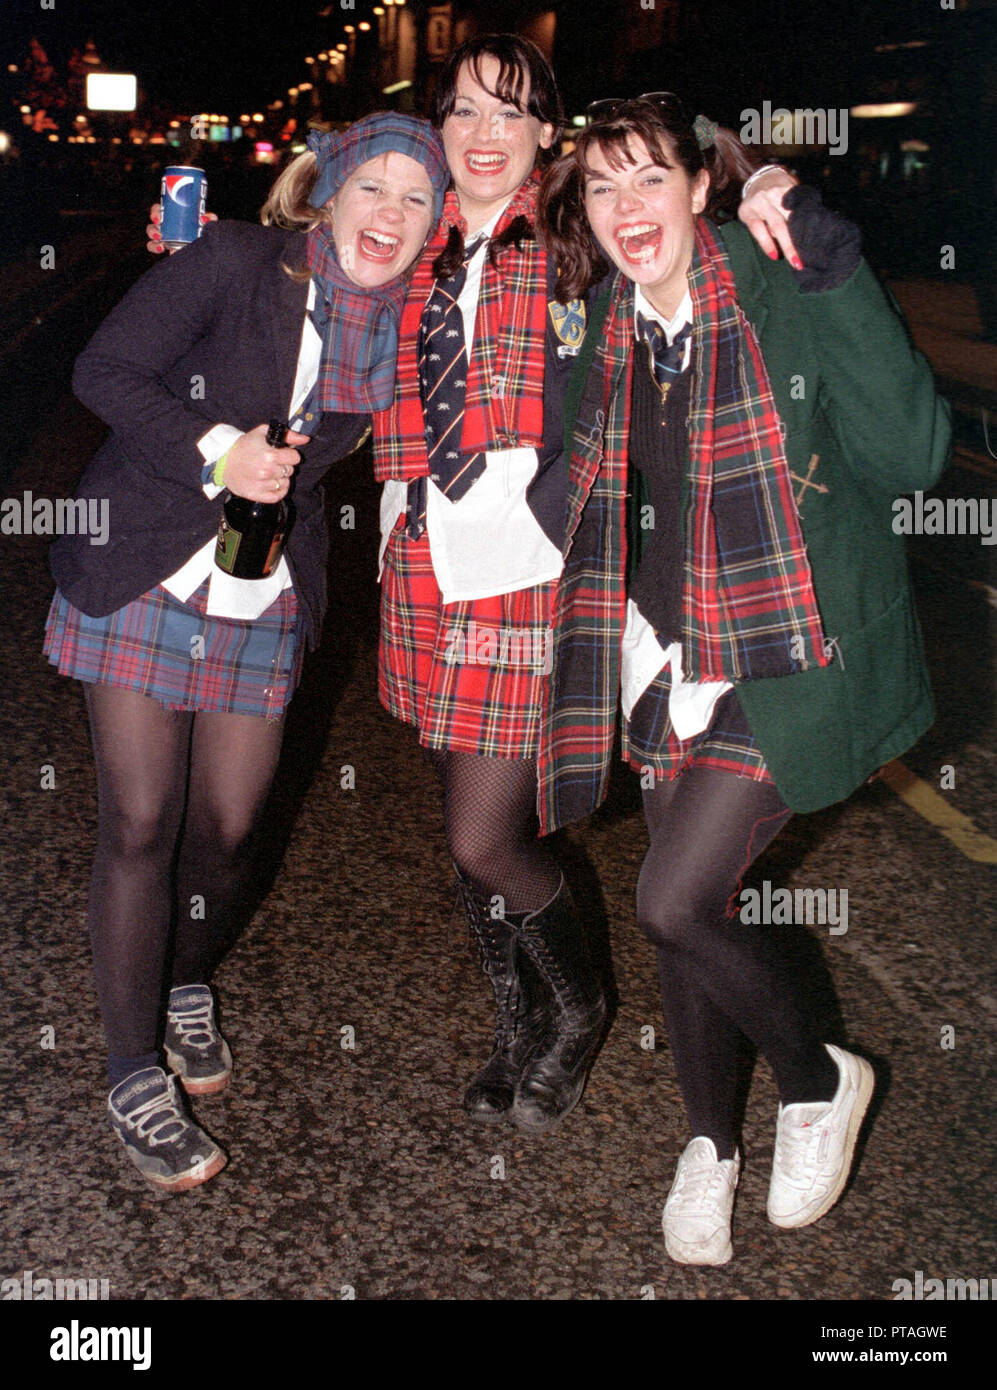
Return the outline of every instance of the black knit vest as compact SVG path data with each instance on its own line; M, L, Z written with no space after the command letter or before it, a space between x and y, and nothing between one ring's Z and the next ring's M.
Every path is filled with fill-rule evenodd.
M628 593L656 633L663 647L681 638L684 541L680 511L683 475L687 465L691 370L687 370L675 379L662 406L661 392L650 370L646 347L641 343L635 353L629 441L630 488L631 500L629 521L630 555Z

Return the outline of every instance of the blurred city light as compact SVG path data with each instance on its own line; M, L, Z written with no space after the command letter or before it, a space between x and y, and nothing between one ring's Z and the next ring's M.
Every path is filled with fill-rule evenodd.
M134 74L90 73L86 79L86 100L89 110L134 111L137 103L137 80Z
M913 113L917 108L917 102L889 102L887 103L873 103L856 105L850 108L850 115L857 118L877 118L906 116Z

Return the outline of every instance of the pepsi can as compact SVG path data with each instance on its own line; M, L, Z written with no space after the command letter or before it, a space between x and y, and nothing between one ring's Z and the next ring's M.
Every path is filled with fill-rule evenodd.
M198 238L203 230L201 220L205 208L207 181L203 170L189 166L168 166L164 172L161 189L162 220L161 224L162 244L169 250L176 249Z

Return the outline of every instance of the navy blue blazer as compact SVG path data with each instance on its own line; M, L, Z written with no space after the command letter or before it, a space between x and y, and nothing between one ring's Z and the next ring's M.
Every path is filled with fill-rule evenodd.
M209 500L200 486L204 461L195 442L218 422L249 430L274 417L287 418L301 340L309 284L293 280L280 266L304 267L306 243L303 233L237 222L208 225L201 238L144 274L103 323L75 363L74 393L113 430L84 473L76 497L108 500L108 543L98 547L83 535L59 537L49 552L53 575L66 598L87 615L101 616L120 608L173 574L217 532L223 497ZM328 468L359 445L369 429L368 415L326 412L309 444L302 448L293 488L294 519L285 550L309 645L316 645L326 602L326 571L329 541L320 482Z

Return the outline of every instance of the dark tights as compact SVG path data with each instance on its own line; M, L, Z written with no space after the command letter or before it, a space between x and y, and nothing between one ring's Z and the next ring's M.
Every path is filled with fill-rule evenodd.
M642 793L651 842L637 882L637 918L642 931L657 948L659 981L671 1048L693 1135L713 1139L720 1159L733 1157L739 1125L736 1102L749 1040L772 1066L783 1104L831 1099L838 1081L837 1071L814 1031L791 959L794 928L745 925L737 914L740 877L792 816L774 786L710 769L696 768ZM726 915L729 899L735 915Z
M111 1061L112 1085L127 1060L149 1065L156 1052L171 922L175 922L172 984L206 983L224 950L233 913L249 881L251 837L277 766L284 723L251 716L167 711L153 698L115 687L87 685L85 690L97 771L99 819L88 914L99 1002Z
M562 875L548 848L537 837L537 771L535 761L499 758L454 751L426 750L443 781L445 823L448 846L456 867L486 896L502 895L505 910L511 913L535 910L546 905L558 891Z

